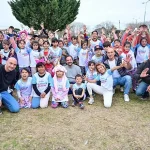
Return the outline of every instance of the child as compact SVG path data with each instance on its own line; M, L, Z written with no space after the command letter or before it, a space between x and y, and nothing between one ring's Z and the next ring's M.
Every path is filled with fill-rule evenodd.
M78 48L77 37L76 36L72 36L71 38L72 42L69 47L68 50L69 56L70 54L73 58L75 64L78 64L78 60L77 56L78 52L77 50Z
M120 56L124 59L126 59L127 56L130 56L131 57L131 61L132 69L131 70L127 70L129 76L130 75L132 78L132 88L134 92L135 92L137 84L135 79L134 78L135 72L136 74L137 66L133 51L131 49L131 43L129 42L125 42L124 45L123 51L121 55Z
M10 50L10 48L9 50L10 44L8 40L5 40L2 42L3 48L0 52L0 56L2 60L2 64L5 65L8 58L12 56L14 54L14 50Z
M50 60L53 64L55 66L60 63L61 58L62 54L62 49L58 47L58 39L57 38L53 38L52 41L52 45L54 46L50 47L50 52L49 57L51 57L51 60Z
M82 83L83 80L81 75L77 74L75 78L76 82L73 86L73 98L74 102L73 102L72 106L74 106L78 104L79 104L80 109L84 109L83 101L85 96L85 91L86 87L84 83Z
M33 78L29 77L30 72L27 68L23 68L21 71L21 79L17 81L16 85L15 83L15 88L17 91L17 95L19 99L20 108L29 108L31 107L32 93L32 79Z
M82 75L85 75L86 73L86 69L85 69L87 61L87 53L89 52L87 46L88 46L87 41L83 41L81 44L81 48L78 53L79 63L79 65L81 69Z
M120 56L121 52L122 54L122 50L121 41L119 39L115 39L117 40L114 40L114 49L116 53Z
M104 101L104 106L108 108L109 107L111 107L113 94L113 79L112 75L113 71L122 67L123 67L123 64L122 64L119 66L117 66L112 69L106 70L106 68L104 64L100 63L99 62L96 66L97 72L99 73L97 77L93 80L86 79L88 80L86 81L90 83L87 84L87 88L91 99L93 99L92 92L92 90L97 93L103 95ZM100 86L96 84L91 84L93 83L95 83L100 80L101 82L101 86Z
M61 40L59 40L59 48L63 49L62 50L62 54L60 62L61 65L64 66L66 65L66 57L69 56L67 49L68 48L64 48L64 42Z
M96 63L101 63L103 60L102 50L103 48L98 45L94 47L94 50L95 54L92 58L92 62L93 61Z
M30 56L30 64L32 76L36 73L36 61L40 59L40 47L38 41L33 41L31 45L32 51L31 49Z
M18 41L18 47L17 44L15 42L13 37L11 37L10 40L11 43L13 48L14 48L15 51L17 55L18 60L19 70L21 70L23 68L29 68L30 62L29 53L32 51L30 49L26 48L25 49L25 44L26 44L24 40L22 40Z
M95 62L91 61L88 63L88 70L86 74L85 81L90 80L94 80L97 76L97 72L95 68ZM94 99L92 98L90 98L88 104L93 104L94 103ZM86 84L88 84L87 81ZM92 83L95 84L97 83ZM88 92L88 94L89 94L89 93ZM92 94L93 94L93 93L92 92Z
M64 108L67 108L68 106L68 94L69 88L70 86L69 81L66 76L65 74L67 71L63 66L59 65L57 65L53 70L53 71L55 74L53 78L51 87L52 89L52 100L51 107L53 108L57 108L59 104L60 103L62 104L60 105Z
M52 73L53 67L53 65L51 61L52 61L52 57L51 59L49 47L50 46L48 41L44 41L43 45L44 49L44 51L43 49L40 53L41 58L44 58L46 71L50 73L51 75L52 77L53 75L53 71Z
M148 60L150 51L150 47L147 42L147 39L146 38L142 38L140 42L141 43L137 45L135 49L135 54L134 52L135 56L135 57L137 65L138 66L145 61Z
M44 63L40 62L36 65L37 73L35 73L32 79L33 89L33 95L32 104L32 108L38 108L40 106L42 108L46 108L48 106L48 102L50 97L50 88L52 87L50 87L52 79L50 74L47 72L46 71Z

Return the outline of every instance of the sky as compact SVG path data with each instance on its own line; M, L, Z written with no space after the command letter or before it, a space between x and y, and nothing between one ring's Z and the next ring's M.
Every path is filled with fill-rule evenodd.
M119 27L119 19L120 21L120 26L122 29L125 28L126 24L130 22L139 22L143 22L144 20L145 4L141 3L148 1L146 0L81 0L81 4L79 9L79 13L77 16L76 22L81 22L87 25L92 27L105 21L111 21L118 29ZM10 27L8 26L12 25L18 28L21 28L20 24L22 24L16 20L11 11L11 9L7 2L9 0L0 0L0 29L4 29ZM150 21L150 1L148 4L147 2L146 21Z

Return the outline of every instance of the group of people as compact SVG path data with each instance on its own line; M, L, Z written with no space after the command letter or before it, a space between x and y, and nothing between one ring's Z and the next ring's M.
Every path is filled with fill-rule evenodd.
M55 33L48 32L44 29L44 25L41 26L41 33L38 35L34 34L33 30L29 33L26 31L22 31L18 34L14 33L14 27L10 26L8 30L8 34L4 34L0 31L0 79L0 108L4 105L11 112L18 112L20 108L44 108L48 107L50 101L52 108L56 108L60 105L61 107L66 108L69 106L69 100L68 95L71 95L72 103L73 107L79 104L79 108L84 109L83 101L89 97L88 104L92 105L94 102L94 93L103 95L104 107L109 108L112 104L112 99L116 88L119 84L120 89L124 94L124 102L129 102L130 100L129 94L131 90L143 99L148 98L150 90L150 36L147 25L143 24L137 29L133 29L129 26L121 36L117 30L112 29L112 39L103 32L100 34L95 30L89 35L85 26L83 26L83 31L79 32L78 36L71 35L71 31L68 25L62 38L55 37ZM12 95L12 91L16 91L17 95L17 101ZM2 113L1 108L0 113Z

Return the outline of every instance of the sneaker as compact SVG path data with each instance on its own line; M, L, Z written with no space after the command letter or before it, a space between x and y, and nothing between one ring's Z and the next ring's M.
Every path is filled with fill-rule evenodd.
M90 98L88 104L92 105L94 103L94 99L92 98Z
M141 100L145 100L149 98L149 93L147 92L145 93L144 94L141 98Z
M84 107L83 103L80 103L79 106L80 109L84 109Z
M126 93L124 96L124 100L125 102L129 102L130 100L128 95Z
M75 101L72 103L72 107L75 107L77 104Z
M123 92L124 91L123 87L120 87L120 92Z
M2 111L0 107L0 116L2 113Z

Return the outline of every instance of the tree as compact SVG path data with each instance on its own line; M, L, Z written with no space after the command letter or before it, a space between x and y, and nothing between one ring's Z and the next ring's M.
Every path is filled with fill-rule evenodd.
M13 0L9 2L8 2L12 10L13 15L17 18L16 19L25 25L29 27L33 27L32 26L36 29L39 29L41 23L44 23L45 28L54 31L58 29L62 30L65 29L66 25L72 23L76 18L80 4L80 0L76 1L78 0Z

